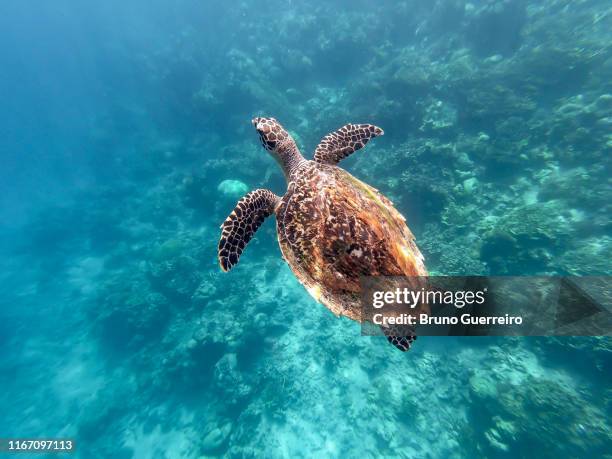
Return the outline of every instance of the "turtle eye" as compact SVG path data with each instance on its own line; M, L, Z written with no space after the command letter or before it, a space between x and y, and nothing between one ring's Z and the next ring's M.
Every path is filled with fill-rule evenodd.
M265 136L270 130L269 126L268 126L264 123L260 121L256 125L255 123L255 127L257 131L261 136Z
M275 140L271 140L267 138L264 134L261 134L260 137L262 145L265 149L269 151L273 151L276 147L277 146L277 142Z

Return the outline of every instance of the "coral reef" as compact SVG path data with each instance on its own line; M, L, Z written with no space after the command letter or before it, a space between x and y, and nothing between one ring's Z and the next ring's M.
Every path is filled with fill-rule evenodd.
M612 65L610 7L601 0L495 0L407 1L297 2L274 0L269 2L181 6L152 18L146 7L131 12L140 19L132 34L101 33L100 54L121 67L116 74L97 64L107 85L98 90L113 101L102 113L89 114L94 186L77 188L71 197L36 211L16 230L0 228L0 276L7 296L0 299L0 402L3 408L0 435L76 437L79 457L533 457L604 457L612 449L610 418L612 351L609 337L473 339L422 337L407 356L374 337L361 337L358 324L334 317L304 292L280 257L273 220L264 223L231 274L220 273L215 256L220 224L242 194L262 186L282 195L286 183L276 164L261 148L248 120L261 113L283 121L307 156L323 135L348 122L372 122L384 128L386 135L341 165L385 193L406 217L433 275L611 275Z

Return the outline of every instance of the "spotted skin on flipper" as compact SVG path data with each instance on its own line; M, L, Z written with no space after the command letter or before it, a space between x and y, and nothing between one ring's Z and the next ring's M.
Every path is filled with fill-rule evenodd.
M225 271L229 271L234 266L238 263L239 258L247 244L260 226L267 217L272 214L280 198L270 191L265 189L258 189L249 193L239 200L235 208L221 226L222 231L218 247L218 257L221 268Z
M387 340L394 346L398 349L404 352L408 351L411 347L412 343L416 340L417 336L402 337L404 336L393 336L389 335L391 336L387 336Z
M395 326L380 327L387 338L388 342L400 350L404 352L408 351L411 347L412 344L417 338L413 328L409 326L393 325Z
M320 142L315 151L314 158L315 162L334 165L354 152L364 147L370 139L384 134L384 131L379 127L369 124L348 124L325 136Z

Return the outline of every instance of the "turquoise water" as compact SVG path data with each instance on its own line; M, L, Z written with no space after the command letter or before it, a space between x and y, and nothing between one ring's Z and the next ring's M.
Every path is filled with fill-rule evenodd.
M279 167L261 147L250 120L255 116L274 116L286 126L308 158L321 137L348 122L377 124L386 133L341 163L344 168L389 196L407 219L431 273L443 275L608 275L612 272L610 160L612 149L612 9L605 0L353 1L308 2L114 1L4 1L0 12L0 437L72 438L81 458L322 457L472 458L477 457L602 457L612 451L611 392L612 351L610 338L485 338L421 337L409 353L400 353L380 337L361 337L359 324L335 317L306 293L281 258L272 217L265 221L231 273L221 273L216 258L219 226L244 192L265 187L282 196L286 185Z

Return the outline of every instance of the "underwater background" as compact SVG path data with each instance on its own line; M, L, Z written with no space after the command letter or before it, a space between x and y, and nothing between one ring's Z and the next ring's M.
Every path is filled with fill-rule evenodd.
M409 353L400 353L380 337L363 337L358 323L336 318L307 294L280 257L273 218L265 222L231 273L221 273L215 257L220 225L240 197L253 188L269 188L282 196L286 185L280 169L261 146L250 121L254 116L274 116L288 128L308 158L322 136L349 122L377 124L386 134L341 163L342 167L386 194L406 217L432 275L607 275L611 274L612 6L607 0L270 1L29 1L3 0L0 9L0 437L62 437L75 439L79 458L330 457L464 458L481 457L612 457L612 345L609 337L541 338L491 338L421 337Z

